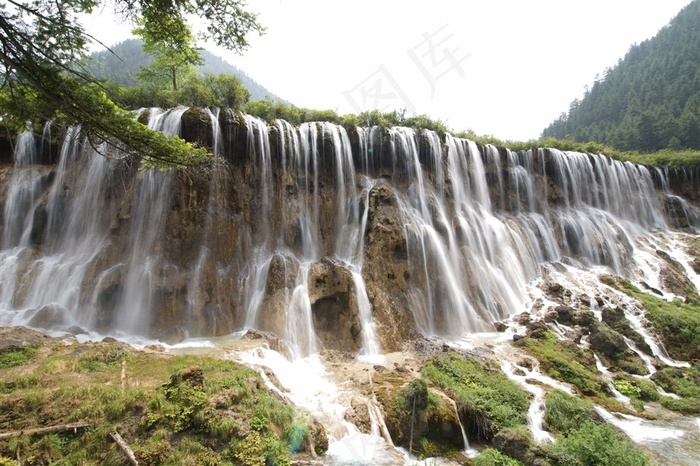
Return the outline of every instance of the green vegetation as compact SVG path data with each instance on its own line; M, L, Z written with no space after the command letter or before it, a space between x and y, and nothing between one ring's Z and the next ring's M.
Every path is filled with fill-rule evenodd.
M622 278L608 275L601 277L601 281L609 286L624 292L639 301L646 311L646 315L661 339L666 349L672 357L681 360L689 360L694 353L700 348L700 306L683 302L679 300L665 301L657 296L642 292L628 281Z
M3 67L0 85L0 116L5 126L15 131L25 130L29 120L36 127L50 120L69 125L79 125L94 146L106 142L116 146L125 145L132 154L147 161L151 166L171 167L199 163L206 159L206 153L176 138L169 139L137 122L134 114L115 105L82 66L88 41L79 16L107 6L107 2L92 0L67 0L62 2L17 0L0 9L0 61ZM243 50L248 46L246 35L250 32L262 32L262 28L257 22L256 16L244 9L245 4L236 0L187 0L175 2L161 2L119 0L110 4L125 18L140 25L154 44L176 44L183 41L188 30L186 16L194 14L206 20L209 35L217 44L235 50Z
M606 69L603 79L597 77L591 89L587 90L582 100L575 99L570 105L568 114L564 113L543 132L543 136L560 138L571 137L577 141L595 140L625 150L638 150L644 152L652 152L664 149L676 151L682 148L700 150L700 89L698 83L700 68L697 58L700 54L700 30L697 26L697 19L700 15L700 2L693 0L676 17L653 38L631 47L625 58L620 60L615 67Z
M93 52L86 62L85 69L98 80L109 82L124 88L132 88L144 83L139 81L137 75L142 68L147 68L154 62L154 58L143 50L143 41L136 39L128 39L110 47L110 50L104 50ZM274 101L281 101L283 100L255 81L241 70L206 50L198 50L203 63L198 68L199 72L195 75L200 78L210 75L216 77L236 78L243 88L248 91L251 100L261 100L267 97ZM223 105L215 102L204 102L203 106L213 106L234 107L228 104ZM124 108L138 108L132 106ZM149 106L144 103L140 106ZM159 88L159 93L164 90Z
M474 466L521 466L524 464L492 448L488 448L481 452L474 460Z
M41 347L29 362L4 369L0 374L0 387L8 387L0 402L0 431L10 431L75 422L87 422L89 428L41 436L24 436L0 442L0 456L22 459L22 464L123 464L123 455L109 438L109 432L117 430L135 452L140 464L243 465L288 465L292 453L309 445L311 435L307 419L267 390L258 373L231 361L140 352L119 344L84 344L69 346ZM122 380L122 363L126 371Z
M490 439L500 430L525 424L529 403L528 394L515 383L507 378L500 370L488 368L474 360L464 358L455 353L444 353L436 356L427 361L420 372L424 377L439 387L457 402L463 418L472 432L476 432L480 438Z
M566 465L604 465L608 466L643 465L649 464L648 459L640 449L634 445L630 439L602 421L593 408L593 402L569 395L559 390L554 390L548 395L545 405L545 422L548 429L555 434L556 441L550 448L558 458L555 464Z
M575 386L583 395L604 397L608 395L608 389L597 368L592 354L579 348L576 344L558 340L550 331L546 331L541 339L527 338L526 347L541 363L541 368L550 376Z
M548 431L558 434L565 435L582 425L584 422L596 420L598 417L593 409L594 405L591 401L583 398L572 396L560 390L553 390L548 396L545 403L545 412L544 421Z
M587 420L583 425L572 430L566 435L559 439L552 447L559 457L558 464L570 466L602 465L609 466L644 466L650 464L646 455L627 437L606 424L597 424Z
M36 352L36 347L27 347L25 348L19 348L6 351L0 352L0 369L4 369L22 365L30 361Z

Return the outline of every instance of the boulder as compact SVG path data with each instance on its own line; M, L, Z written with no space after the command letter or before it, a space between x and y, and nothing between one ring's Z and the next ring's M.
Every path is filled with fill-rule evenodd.
M357 292L352 272L338 261L329 258L325 258L312 264L308 272L308 294L311 307L313 323L316 334L324 348L342 351L354 352L359 350L362 345L362 324L359 316L357 296Z
M55 304L50 304L37 309L34 313L28 323L29 326L37 328L48 329L46 330L54 329L63 326L68 315L68 310L62 306Z

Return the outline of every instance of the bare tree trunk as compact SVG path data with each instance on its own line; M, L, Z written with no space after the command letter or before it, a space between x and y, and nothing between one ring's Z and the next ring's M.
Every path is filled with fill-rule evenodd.
M0 440L8 439L25 435L41 435L51 433L69 431L77 431L77 429L88 427L89 424L83 422L79 423L74 423L30 429L0 433Z
M135 455L133 451L120 435L118 432L115 431L110 433L110 436L124 453L127 457L130 463L134 466L138 466L138 462Z

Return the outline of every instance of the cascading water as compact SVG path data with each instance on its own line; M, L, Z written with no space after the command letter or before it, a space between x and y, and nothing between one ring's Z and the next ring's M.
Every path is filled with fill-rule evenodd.
M304 123L296 127L279 119L271 125L257 118L232 112L203 110L201 121L210 121L213 161L199 181L195 170L184 175L158 172L137 173L122 154L103 158L81 139L79 127L67 130L55 166L41 159L45 137L25 133L17 139L12 170L4 196L0 274L0 325L24 324L47 329L158 337L174 326L182 326L185 334L211 335L256 328L276 334L292 359L303 360L333 344L336 336L361 356L375 357L413 330L426 335L456 340L469 333L493 331L493 324L528 308L532 300L532 283L554 269L565 269L570 276L591 266L630 277L655 260L652 253L640 254L640 238L676 223L692 228L699 226L693 205L671 193L666 172L590 154L543 149L514 152L423 129L373 127L348 129L329 123ZM528 417L537 441L550 439L542 427L543 391L525 379L545 380L536 367L525 369L512 362L501 369L535 395ZM632 303L624 310L631 327L646 339L655 358L665 365L684 367L687 363L672 360L652 337ZM182 134L181 122L188 109L149 110L149 126L170 135ZM686 222L668 221L668 208L677 204ZM652 359L638 351L648 368L652 372ZM664 248L647 238L649 250ZM654 186L659 186L664 197L661 202Z
M323 257L334 258L350 271L362 329L362 353L376 353L378 346L371 300L364 281L365 239L369 225L369 193L379 183L385 185L388 177L401 215L408 255L409 307L419 331L427 335L458 336L466 332L492 330L492 323L515 313L527 301L527 284L539 276L541 264L568 256L586 265L605 265L623 276L634 250L632 237L666 225L660 204L654 194L654 179L660 180L664 193L669 190L664 173L604 157L549 149L515 152L488 146L481 149L472 141L406 128L356 128L353 142L344 128L328 123L305 123L296 128L279 119L270 127L260 119L242 115L249 174L255 187L250 193L251 212L242 213L240 230L242 262L234 268L233 285L216 287L241 291L233 305L242 307L242 317L230 319L245 328L257 327L270 292L268 282L272 257L282 257L287 274L283 288L287 314L294 323L282 338L294 339L302 323L311 327L300 333L313 336L313 312L295 293L308 293L307 277L297 276ZM73 320L88 327L98 326L145 334L155 318L150 309L160 306L163 298L153 293L159 270L166 266L159 254L166 201L171 195L172 175L156 172L137 175L129 189L130 206L121 206L111 193L113 183L106 180L118 164L90 154L73 129L67 134L56 171L43 170L34 163L37 143L29 133L17 140L16 166L4 207L3 252L3 301L5 309L36 308L52 303L65 307ZM185 289L185 300L195 321L197 309L222 309L221 299L203 290L204 267L211 267L212 218L221 194L217 164L211 177L197 258L189 267L194 279ZM128 222L127 235L135 240L100 270L90 290L81 290L85 266L95 262L107 244L115 216ZM45 218L45 260L19 270L15 248L27 248L38 229L32 226ZM184 107L166 112L150 109L148 125L169 135L179 134ZM207 110L212 129L213 150L226 159L225 133L218 124L220 116ZM87 308L104 307L106 299L112 305L111 315L94 320ZM66 275L53 292L41 284L60 271ZM22 293L22 303L12 303L20 274L29 291ZM109 293L98 292L99 287L112 289Z

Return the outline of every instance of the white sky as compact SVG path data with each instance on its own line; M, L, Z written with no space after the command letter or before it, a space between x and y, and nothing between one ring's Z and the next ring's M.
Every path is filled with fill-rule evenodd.
M536 0L529 1L507 0L431 1L357 0L346 2L323 0L249 0L249 9L258 13L260 22L268 29L264 36L250 36L251 49L239 55L204 44L210 50L241 69L272 92L298 106L320 109L332 109L342 114L376 108L383 110L406 108L412 113L425 113L457 131L471 129L478 134L490 134L501 139L522 140L539 137L541 131L593 82L595 75L616 64L633 44L652 37L691 0L590 0L582 1ZM112 45L127 37L130 28L105 15L85 22L88 31L107 45Z

